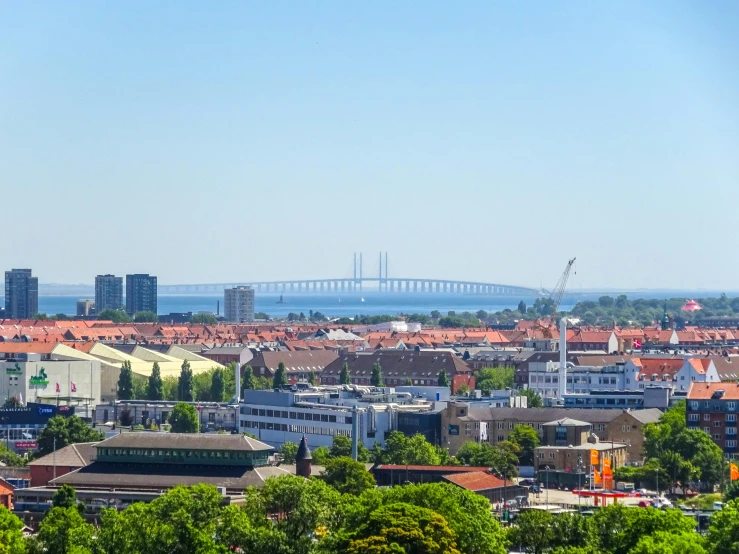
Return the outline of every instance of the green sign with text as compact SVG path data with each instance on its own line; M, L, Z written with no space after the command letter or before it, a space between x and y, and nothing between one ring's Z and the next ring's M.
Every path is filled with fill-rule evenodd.
M39 372L38 376L31 376L29 382L29 387L43 387L47 386L49 382L44 368L42 367Z
M22 371L20 367L17 362L16 362L14 367L6 367L6 373L9 375L21 375Z

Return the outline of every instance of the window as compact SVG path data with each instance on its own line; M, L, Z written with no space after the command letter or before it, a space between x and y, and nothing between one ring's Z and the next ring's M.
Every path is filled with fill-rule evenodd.
M710 421L711 417L710 414L704 414L704 418L703 416L704 421Z
M726 434L729 435L736 435L737 433L737 428L735 427L727 427L726 430Z
M726 407L727 410L735 410L736 408L736 402L732 402L727 402Z
M721 427L722 423L723 422L718 421L714 421L713 423L713 427Z
M605 432L605 424L599 424L598 427L598 431L601 432Z
M726 443L726 447L729 448L735 448L737 444L737 441L735 440L727 440Z
M689 408L692 410L697 410L699 405L700 404L696 401L690 401L689 404Z
M555 454L554 452L550 452L549 454L549 458L550 460L554 460L555 458Z
M497 438L497 442L501 442L505 440L505 439L504 435L498 435Z
M513 430L514 426L514 423L513 422L509 422L508 427L509 430Z
M710 427L704 427L703 429L705 433L709 434L710 436L710 431L711 431Z
M721 440L721 435L719 434L714 434L713 437L714 441L718 441Z
M689 414L688 417L688 421L692 422L696 422L699 421L699 414Z
M559 442L562 441L566 442L567 440L567 428L563 426L558 426L555 430L555 440Z
M502 422L498 422L497 425L497 429L499 430L503 430L504 428L504 423Z
M726 414L725 419L728 422L736 422L736 414Z
M622 432L631 432L631 426L629 425L622 425Z

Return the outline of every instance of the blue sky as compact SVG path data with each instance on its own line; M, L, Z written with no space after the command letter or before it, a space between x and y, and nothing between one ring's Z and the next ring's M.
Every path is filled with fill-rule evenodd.
M733 1L671 2L369 2L45 2L0 4L0 182L3 194L3 266L32 267L42 282L92 282L96 273L150 272L165 283L350 276L353 251L365 252L365 272L375 272L378 251L389 250L391 275L474 279L534 286L553 286L569 257L579 257L575 287L739 289L739 264L733 255L739 171L739 4Z

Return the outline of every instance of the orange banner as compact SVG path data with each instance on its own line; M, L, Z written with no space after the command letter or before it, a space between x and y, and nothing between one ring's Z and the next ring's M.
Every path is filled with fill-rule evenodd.
M730 467L730 477L731 481L734 481L739 479L739 467L731 462Z
M610 471L611 469L611 463L609 459L608 458L604 458L603 461L603 466L604 472L606 469Z
M597 450L591 449L590 452L590 465L598 466L599 462L599 458Z
M601 484L601 482L602 482L600 473L596 470L594 470L593 475L594 480L594 484Z

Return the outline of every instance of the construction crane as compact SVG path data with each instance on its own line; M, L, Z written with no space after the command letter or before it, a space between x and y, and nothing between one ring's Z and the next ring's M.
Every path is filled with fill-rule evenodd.
M567 283L569 279L572 268L577 258L573 258L568 261L567 265L559 280L551 292L550 297L553 301L552 309L552 313L556 315L565 292Z

